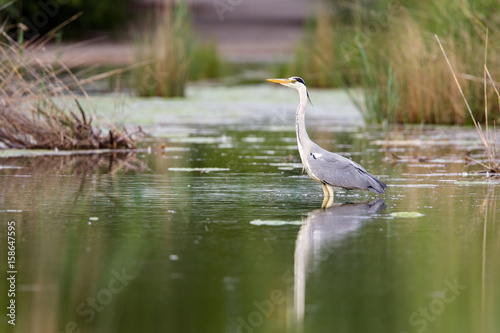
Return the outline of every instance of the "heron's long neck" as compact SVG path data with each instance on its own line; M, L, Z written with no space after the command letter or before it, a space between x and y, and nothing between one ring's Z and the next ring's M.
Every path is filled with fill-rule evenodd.
M304 160L303 154L307 153L302 149L309 149L309 144L310 140L306 130L305 121L305 109L307 102L307 92L305 86L303 89L299 89L300 100L296 115L296 128L298 144L301 157Z

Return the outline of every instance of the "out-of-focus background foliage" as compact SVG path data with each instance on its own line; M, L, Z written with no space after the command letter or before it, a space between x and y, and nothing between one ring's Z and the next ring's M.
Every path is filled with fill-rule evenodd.
M95 32L108 33L117 38L120 34L119 29L126 27L134 13L134 0L109 0L105 1L93 0L49 0L32 1L20 0L6 8L6 14L10 15L15 22L22 22L32 29L30 32L44 35L74 15L82 11L83 15L80 18L64 29L65 36L72 38L84 38Z
M121 79L129 89L142 96L184 96L184 88L188 81L214 79L223 84L259 82L266 76L288 77L294 75L302 76L310 87L341 87L349 90L367 122L469 124L471 120L434 35L440 37L476 118L485 120L484 107L488 106L490 119L499 118L498 99L490 81L499 80L500 68L495 61L500 56L498 0L425 1L395 0L321 1L278 1L271 3L263 1L166 1L154 0L96 1L61 0L33 1L20 0L2 10L1 15L9 17L12 24L23 22L24 38L44 35L78 13L83 13L79 18L61 28L58 40L64 42L102 38L64 53L68 59L84 58L80 66L110 67L126 64L148 63ZM491 75L491 80L486 79L488 90L484 93L485 63ZM19 35L15 28L9 30L17 39ZM82 56L82 50L90 56Z

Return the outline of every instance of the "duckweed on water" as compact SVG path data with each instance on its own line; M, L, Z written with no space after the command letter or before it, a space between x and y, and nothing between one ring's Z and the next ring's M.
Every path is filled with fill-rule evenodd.
M394 212L390 214L391 216L399 218L416 218L425 216L424 214L417 212Z

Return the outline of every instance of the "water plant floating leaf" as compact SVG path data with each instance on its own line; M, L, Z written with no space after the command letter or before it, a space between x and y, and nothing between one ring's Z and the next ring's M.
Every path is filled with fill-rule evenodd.
M403 218L416 218L425 216L424 214L417 212L394 212L390 214L392 217Z

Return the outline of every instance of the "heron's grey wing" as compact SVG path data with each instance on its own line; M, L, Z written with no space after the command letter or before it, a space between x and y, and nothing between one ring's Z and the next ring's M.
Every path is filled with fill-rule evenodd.
M355 189L370 190L376 193L382 193L385 191L386 185L367 172L362 166L340 155L321 149L311 153L308 157L308 163L313 174L323 182L334 186L349 189Z

